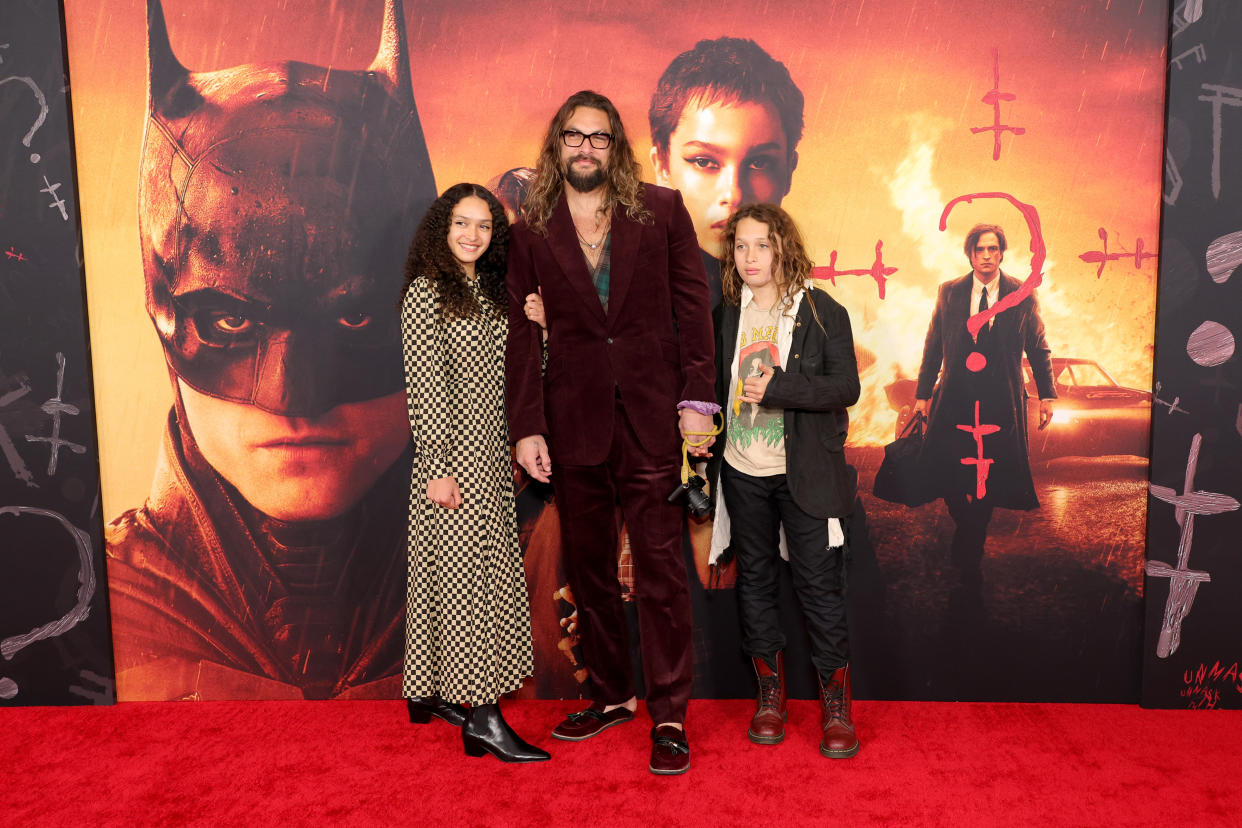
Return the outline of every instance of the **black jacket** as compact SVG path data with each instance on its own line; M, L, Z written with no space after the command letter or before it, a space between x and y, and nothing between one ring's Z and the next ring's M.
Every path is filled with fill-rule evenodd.
M915 397L931 400L928 428L924 442L923 461L939 495L976 491L976 467L961 464L961 458L977 454L973 436L957 427L974 423L974 403L981 401L981 421L1001 429L982 438L985 456L993 461L986 482L986 497L994 506L1021 510L1039 507L1029 465L1026 408L1022 356L1027 355L1040 399L1057 398L1052 374L1050 351L1034 293L1015 306L996 315L986 340L973 342L967 328L973 280L973 273L940 284L936 304L926 337ZM1018 289L1022 283L1002 272L999 276L999 301ZM974 350L985 354L988 364L979 372L966 369L966 358Z
M787 481L794 500L806 513L821 519L846 517L853 512L854 478L845 462L844 448L848 427L847 408L859 398L860 386L849 317L846 309L818 287L805 291L795 315L795 326L786 366L775 369L761 404L767 407L784 409L784 419ZM721 404L728 406L734 397L730 386L741 308L723 302L713 313L716 348L716 395ZM724 428L714 444L707 470L714 498L727 436L727 415Z

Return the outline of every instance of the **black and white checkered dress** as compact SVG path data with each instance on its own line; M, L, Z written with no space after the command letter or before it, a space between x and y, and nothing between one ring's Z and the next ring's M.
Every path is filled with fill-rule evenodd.
M533 662L528 599L516 527L512 469L504 401L504 357L508 320L488 314L482 318L441 319L434 288L424 278L414 281L402 302L402 333L410 419L417 451L411 491L406 639L403 691L407 697L437 694L448 701L467 704L492 703L532 674ZM454 476L463 496L458 509L441 508L425 497L429 479Z

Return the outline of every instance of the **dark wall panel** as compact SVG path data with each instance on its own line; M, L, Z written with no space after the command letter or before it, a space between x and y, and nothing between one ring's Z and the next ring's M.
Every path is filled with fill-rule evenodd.
M66 68L59 3L33 0L7 0L0 9L0 657L0 705L111 703L114 699L113 670L103 566L99 468L91 377Z
M1235 349L1242 330L1242 276L1233 272L1242 261L1242 159L1236 151L1242 132L1242 5L1199 1L1177 3L1171 29L1167 138L1156 359L1142 695L1144 705L1163 707L1242 707L1242 681L1237 674L1242 653L1242 519L1238 499L1242 494L1242 366Z

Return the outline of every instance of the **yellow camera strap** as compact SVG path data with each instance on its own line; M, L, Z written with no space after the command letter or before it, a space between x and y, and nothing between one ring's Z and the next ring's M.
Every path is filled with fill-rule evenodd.
M721 433L721 426L714 425L713 430L705 432L685 432L681 449L682 454L681 483L687 483L691 474L691 468L688 452L689 446L698 447L707 444L710 439ZM690 439L693 437L700 437L697 441ZM715 421L713 416L713 424Z

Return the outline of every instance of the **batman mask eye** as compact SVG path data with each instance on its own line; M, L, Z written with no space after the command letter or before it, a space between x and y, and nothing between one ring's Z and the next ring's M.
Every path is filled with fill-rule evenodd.
M225 347L250 343L261 324L254 319L233 310L217 309L202 309L193 313L194 322L200 337L209 344Z
M248 332L254 324L251 320L245 317L236 315L221 315L212 320L212 324L215 330L222 333L230 335L239 335Z
M340 327L349 330L362 330L370 327L373 323L372 315L362 312L345 313L336 319L337 323Z

